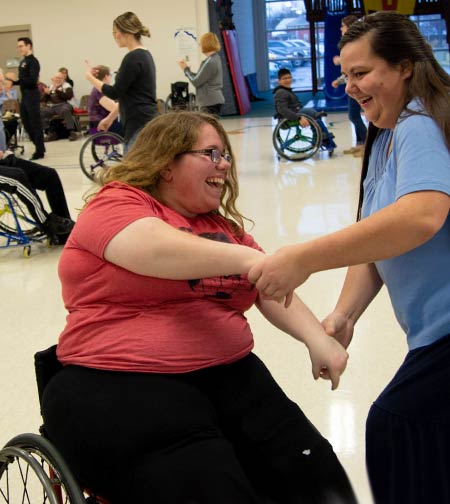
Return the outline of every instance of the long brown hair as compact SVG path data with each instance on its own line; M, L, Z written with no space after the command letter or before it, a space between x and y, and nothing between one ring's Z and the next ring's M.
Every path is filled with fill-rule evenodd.
M236 202L239 192L237 172L231 145L227 135L221 123L215 116L198 112L184 111L178 111L168 113L157 117L148 123L139 134L134 144L121 163L111 167L102 175L99 181L102 185L114 181L120 181L143 190L159 200L158 187L161 171L182 154L192 149L197 141L201 127L206 124L213 126L221 138L225 149L232 157L231 167L228 173L221 198L219 209L212 213L218 213L230 221L235 232L240 235L244 227L243 219L247 219L236 209Z
M436 123L442 132L446 146L450 151L450 77L442 68L436 60L433 54L432 49L420 32L415 23L405 16L395 12L381 11L366 16L351 24L347 31L342 37L338 45L341 50L347 44L355 41L368 34L372 52L390 65L395 66L408 62L412 63L412 74L407 83L407 92L405 99L403 117L413 114L421 113L430 116ZM362 170L358 211L358 219L361 219L361 207L363 199L363 183L367 174L370 152L374 141L378 133L378 129L373 125L369 125ZM407 109L407 105L413 98L417 98L423 107L423 111L414 111Z

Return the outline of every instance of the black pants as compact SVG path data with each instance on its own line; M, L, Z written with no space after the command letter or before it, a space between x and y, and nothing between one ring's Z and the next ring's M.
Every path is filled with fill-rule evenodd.
M48 215L43 206L42 202L36 192L33 188L26 174L23 170L3 165L3 159L0 163L0 189L8 193L16 195L24 204L27 208L28 212L31 217L42 230L43 228L43 224L47 221Z
M73 366L66 367L52 378L43 395L43 415L48 435L60 450L79 478L113 503L150 502L157 504L258 504L269 502L284 504L339 504L356 502L348 480L330 445L311 424L296 404L289 400L275 382L263 363L255 355L251 354L235 363L179 375L146 374L111 372Z
M217 105L204 106L200 108L200 111L206 113L208 113L212 115L220 116L220 113L222 108L222 104L215 104Z
M37 163L28 161L12 155L0 160L0 167L5 166L16 169L16 173L21 170L25 173L30 185L34 189L45 191L48 202L52 212L61 217L67 218L71 218L60 177L55 169L41 165Z
M367 420L366 431L366 454L367 466L374 499L377 504L413 504L446 503L450 502L450 342L450 336L446 336L435 343L409 352L405 360L392 380L372 406Z
M40 110L40 97L38 89L23 91L22 100L20 104L20 113L23 125L35 147L36 154L44 155L45 151L43 132Z

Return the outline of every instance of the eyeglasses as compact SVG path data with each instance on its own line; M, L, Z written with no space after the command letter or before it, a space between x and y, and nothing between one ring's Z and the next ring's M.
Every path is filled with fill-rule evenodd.
M195 153L207 155L209 156L212 162L216 164L220 162L221 158L223 158L226 162L231 163L232 163L232 157L230 154L226 153L221 153L220 150L213 148L209 148L207 149L203 149L187 151L182 154L184 154Z

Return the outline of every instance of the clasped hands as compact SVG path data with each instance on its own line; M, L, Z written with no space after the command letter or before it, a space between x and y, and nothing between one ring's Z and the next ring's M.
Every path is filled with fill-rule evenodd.
M292 300L294 289L305 282L311 273L299 262L297 245L283 247L270 256L266 256L254 264L250 269L248 274L248 278L250 282L254 283L260 294L263 299L273 300L281 303L284 301L285 307L289 306Z
M285 246L272 255L259 260L249 269L248 278L256 286L262 299L271 300L284 304L287 309L293 300L294 289L306 281L313 271L308 265L301 245ZM340 375L344 372L348 356L346 350L353 336L353 322L345 315L335 310L325 318L322 324L325 333L330 336L329 340L320 338L312 344L308 345L313 366L313 375L315 379L321 378L332 381L332 389L337 388Z

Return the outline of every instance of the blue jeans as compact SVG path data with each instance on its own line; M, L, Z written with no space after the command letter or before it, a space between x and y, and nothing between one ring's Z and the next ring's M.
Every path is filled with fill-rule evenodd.
M361 117L361 110L360 106L356 100L348 96L348 115L349 119L352 123L355 129L356 137L356 144L364 144L366 137L367 129Z

